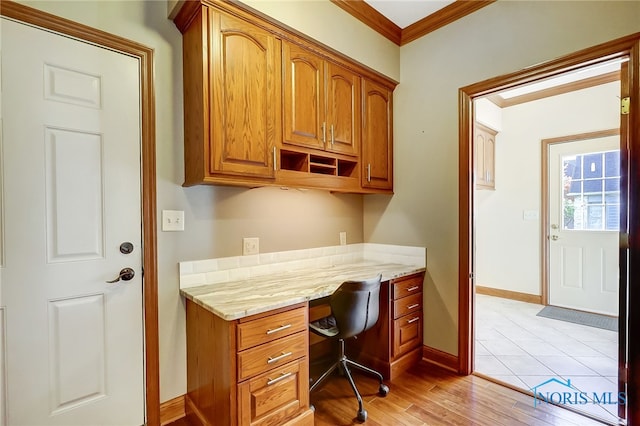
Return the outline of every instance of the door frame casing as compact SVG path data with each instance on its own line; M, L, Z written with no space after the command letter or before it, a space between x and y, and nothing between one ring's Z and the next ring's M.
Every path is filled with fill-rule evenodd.
M141 131L142 208L143 290L145 378L145 419L147 425L160 425L159 379L159 339L158 326L157 265L156 189L155 124L154 57L153 49L133 41L8 0L2 0L0 15L27 24L118 52L138 59L140 67Z
M628 78L621 82L623 94L636 94L631 97L630 112L622 122L620 131L628 150L621 153L621 164L628 172L628 199L625 207L628 212L627 231L630 236L628 249L621 251L620 267L628 270L628 280L620 291L628 293L628 305L640 301L640 239L631 236L640 234L640 167L631 168L630 164L640 164L640 95L640 40L640 32L576 52L526 69L473 84L459 89L459 195L458 320L458 373L465 375L473 373L475 300L474 281L475 266L474 251L475 242L474 193L474 145L472 141L474 115L474 100L504 90L532 83L598 63L628 56ZM629 424L640 424L640 343L632 340L628 342L627 371L621 371L619 376L628 378L627 404ZM640 310L629 310L626 324L621 324L621 332L628 331L629 335L640 333ZM621 318L626 309L621 306L620 312Z
M579 141L620 135L620 128L578 134L546 139L541 140L541 184L541 213L540 235L541 253L541 300L543 305L549 305L549 285L550 281L549 260L549 255L550 251L548 238L550 231L549 217L548 213L549 203L549 196L547 188L549 183L548 168L548 155L551 145L569 142L575 142Z

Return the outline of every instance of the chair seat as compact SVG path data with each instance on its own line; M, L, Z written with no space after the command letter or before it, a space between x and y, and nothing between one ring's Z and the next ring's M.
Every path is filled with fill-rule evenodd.
M331 316L327 316L309 324L310 329L315 333L322 336L331 338L336 336L339 332L336 322L335 317Z

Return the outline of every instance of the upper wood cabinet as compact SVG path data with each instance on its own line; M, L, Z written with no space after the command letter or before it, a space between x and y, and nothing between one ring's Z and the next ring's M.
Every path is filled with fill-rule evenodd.
M495 139L497 132L481 124L476 122L474 126L475 160L476 184L476 188L481 189L495 189Z
M185 185L214 184L253 187L265 185L314 188L340 192L363 193L392 192L392 93L397 83L362 65L292 30L240 3L223 0L185 1L173 21L183 34L183 54Z
M392 137L393 133L392 124L392 92L384 86L365 79L363 85L362 152L361 156L362 178L362 187L382 190L393 191L393 148Z
M355 156L359 154L360 130L360 76L332 62L328 61L300 46L285 41L282 45L283 53L284 134L283 143L302 146Z
M280 113L281 55L280 40L268 32L246 22L202 5L201 10L183 36L184 48L185 130L185 184L204 183L220 174L241 177L271 179L275 178L275 144L281 137Z

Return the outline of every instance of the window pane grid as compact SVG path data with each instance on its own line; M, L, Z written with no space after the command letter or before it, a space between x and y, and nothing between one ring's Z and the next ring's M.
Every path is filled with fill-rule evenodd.
M598 152L581 155L562 157L563 175L562 223L565 230L619 230L620 192L620 169L619 150L614 151Z

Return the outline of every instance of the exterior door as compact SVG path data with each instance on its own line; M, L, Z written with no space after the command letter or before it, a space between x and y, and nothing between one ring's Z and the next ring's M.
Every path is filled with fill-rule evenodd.
M1 304L5 311L7 425L94 425L101 424L140 425L144 423L144 405L141 218L139 61L135 58L11 21L2 19L2 92L3 150L0 164L4 190L2 218L3 264L0 273ZM123 278L116 281L122 269ZM131 268L133 276L124 269Z
M611 136L549 145L549 222L551 228L549 234L549 304L585 311L618 316L620 197L620 136Z

